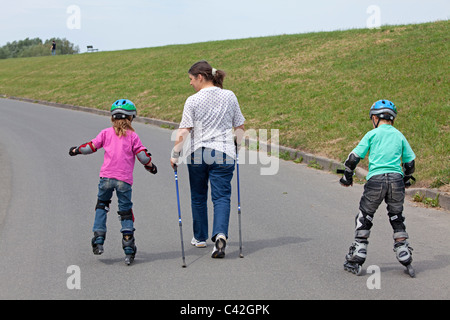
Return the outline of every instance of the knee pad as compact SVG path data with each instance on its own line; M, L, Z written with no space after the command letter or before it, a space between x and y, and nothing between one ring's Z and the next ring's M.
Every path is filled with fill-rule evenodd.
M370 230L373 224L372 223L373 218L369 215L365 214L361 211L360 210L358 214L355 218L355 238L367 239L370 235Z
M402 213L395 214L389 213L389 221L393 230L394 230L394 239L399 238L405 237L407 238L408 237L405 230L406 228L405 222L405 218ZM399 234L396 238L397 233L399 233Z
M111 200L104 201L99 199L98 198L97 203L95 208L96 210L98 209L102 209L107 211L108 213L109 211L109 205L111 202Z
M128 220L132 220L134 223L134 215L132 209L130 209L126 211L118 211L118 215L119 215L121 221Z

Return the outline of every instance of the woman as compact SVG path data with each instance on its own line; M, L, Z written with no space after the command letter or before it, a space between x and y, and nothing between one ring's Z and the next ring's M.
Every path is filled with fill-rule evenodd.
M189 134L191 139L188 160L188 169L190 182L194 237L190 243L197 247L205 247L208 236L207 198L208 188L208 181L211 185L211 195L214 206L214 216L212 236L211 240L216 243L212 254L212 258L224 258L228 231L230 211L231 183L235 166L236 146L240 144L244 131L244 125L245 119L240 109L237 98L232 91L223 89L224 71L213 69L207 61L201 61L194 64L189 71L190 84L197 93L189 97L186 101L181 122L177 133L175 145L172 151L171 160L172 167L176 166L184 144ZM236 138L233 137L233 127L235 131Z

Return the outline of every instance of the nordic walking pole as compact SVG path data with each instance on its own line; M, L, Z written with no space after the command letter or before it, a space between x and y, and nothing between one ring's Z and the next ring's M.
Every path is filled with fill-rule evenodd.
M183 238L182 227L182 223L180 205L179 192L178 181L177 166L175 163L173 168L174 170L174 172L176 185L177 201L178 209L178 213L180 232L181 244L182 254L182 258L183 262L182 267L186 269L185 255Z
M236 152L236 158L237 178L237 184L238 204L238 216L239 236L239 256L240 258L244 258L242 251L242 237L241 218L241 213L240 194L240 190L239 171L239 158L238 153L237 140L235 140Z

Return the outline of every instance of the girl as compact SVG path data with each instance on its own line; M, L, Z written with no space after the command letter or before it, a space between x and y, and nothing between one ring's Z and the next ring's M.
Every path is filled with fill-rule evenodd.
M130 100L123 99L115 101L111 108L111 119L113 126L103 130L93 140L78 147L71 147L68 153L72 156L92 154L103 147L105 151L103 164L100 171L100 179L96 211L93 229L94 235L91 242L94 254L98 255L103 253L103 246L106 235L106 220L114 189L118 199L119 214L121 222L122 244L126 256L125 263L129 265L134 259L136 252L134 233L134 219L131 198L135 157L143 164L146 170L153 174L157 174L157 167L151 162L151 155L145 147L131 125L132 120L137 116L136 107Z
M197 247L205 247L208 236L207 198L209 181L211 188L211 195L214 206L214 218L212 236L211 240L216 243L212 254L212 258L224 258L228 232L230 210L231 182L235 166L234 161L236 149L235 143L239 145L243 135L245 118L242 114L236 97L232 91L222 89L225 72L212 68L208 62L201 61L194 64L188 72L191 85L197 93L188 98L185 104L182 119L177 134L175 145L171 157L171 164L173 168L177 163L187 136L191 133L191 149L189 153L188 168L190 182L194 237L190 243ZM236 134L236 143L233 138L233 127Z

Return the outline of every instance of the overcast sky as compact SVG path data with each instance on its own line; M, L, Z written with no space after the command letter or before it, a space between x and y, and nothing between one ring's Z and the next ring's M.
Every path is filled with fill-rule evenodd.
M102 50L117 50L219 40L322 31L343 30L353 28L375 27L379 25L392 25L427 22L439 20L448 20L450 15L450 0L282 0L91 0L2 0L0 6L1 13L0 26L0 47L11 41L38 37L44 40L54 37L65 38L79 46L81 52L85 52L87 44Z

